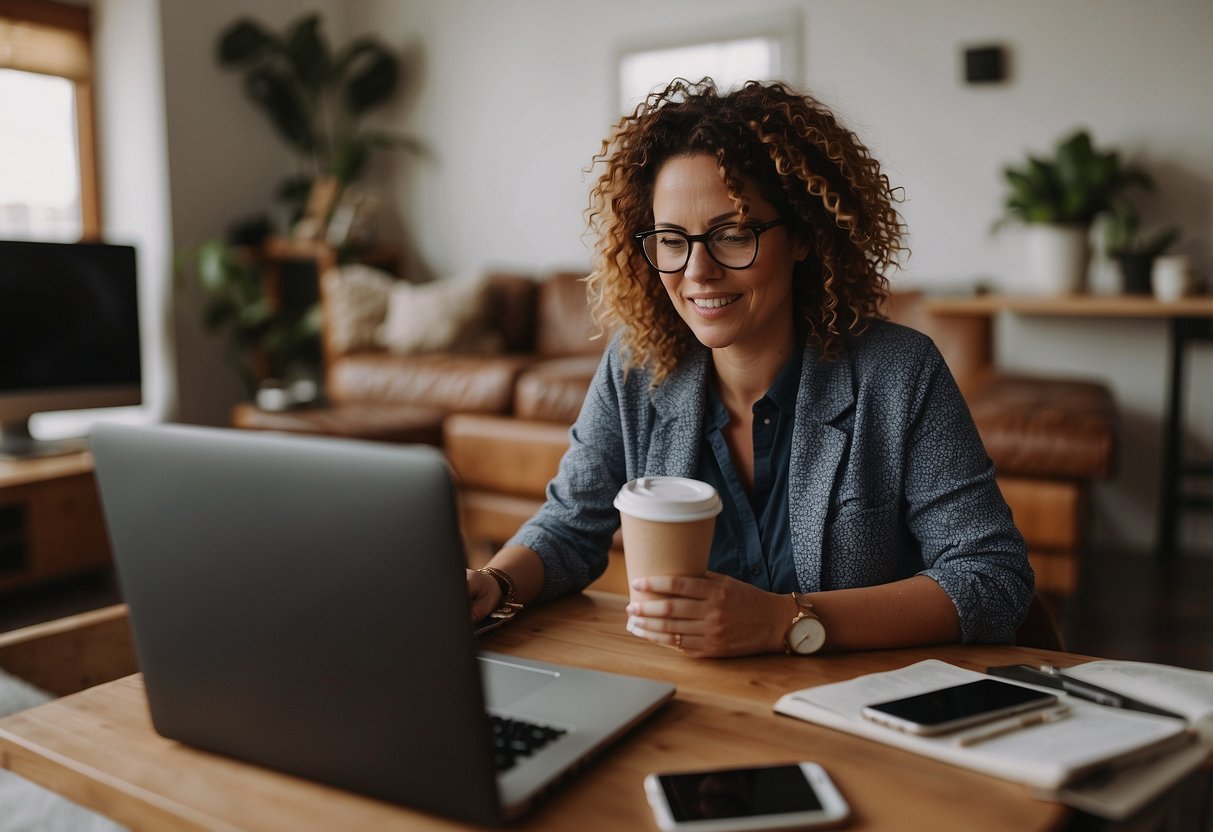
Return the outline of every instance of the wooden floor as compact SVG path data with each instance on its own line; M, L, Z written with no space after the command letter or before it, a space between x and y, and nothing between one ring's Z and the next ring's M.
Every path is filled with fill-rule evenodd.
M1112 658L1157 662L1213 671L1213 558L1187 557L1160 564L1150 556L1118 553L1090 553L1083 564L1080 592L1054 611L1061 624L1068 651ZM110 572L50 587L0 595L0 632L118 602L121 597Z

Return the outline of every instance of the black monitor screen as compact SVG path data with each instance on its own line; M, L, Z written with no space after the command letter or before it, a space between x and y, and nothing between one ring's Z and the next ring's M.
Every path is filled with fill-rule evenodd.
M137 304L135 251L132 247L88 243L68 244L0 241L0 392L8 392L138 385L140 381L140 345Z

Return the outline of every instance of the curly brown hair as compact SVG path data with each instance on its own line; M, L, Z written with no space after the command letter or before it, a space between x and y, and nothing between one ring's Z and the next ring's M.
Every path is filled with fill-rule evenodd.
M702 153L715 156L726 187L744 222L750 209L741 196L748 180L788 223L791 236L809 241L810 257L795 266L794 279L797 329L828 360L840 356L846 336L861 334L871 320L882 316L881 306L889 291L885 273L898 263L905 249L901 241L904 229L889 181L865 146L819 102L780 83L747 82L741 89L721 95L710 77L695 83L677 78L616 124L590 166L606 165L591 193L587 215L591 233L596 236L596 263L586 282L594 317L605 330L623 327L622 342L629 366L649 366L657 384L669 374L695 339L670 303L658 273L647 264L632 235L653 226L653 187L658 171L669 158Z

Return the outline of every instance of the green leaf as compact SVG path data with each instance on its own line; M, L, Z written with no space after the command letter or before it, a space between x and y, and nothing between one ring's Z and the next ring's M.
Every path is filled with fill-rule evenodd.
M276 199L292 204L306 201L311 191L314 180L310 175L299 174L288 177L279 184L275 192Z
M320 31L320 16L310 15L297 23L287 34L285 52L302 86L314 94L319 92L329 80L330 68L330 56L328 48Z
M399 72L399 64L394 56L381 48L362 52L359 60L352 64L353 73L344 88L344 102L346 110L352 115L359 116L381 105L391 98L397 87Z
M250 98L264 110L278 134L291 145L301 152L310 153L316 148L316 138L309 109L289 77L279 69L267 66L255 68L245 79L245 89Z
M197 249L196 256L198 283L203 292L209 295L223 294L229 284L232 269L226 244L220 241L212 240L200 244Z
M231 67L250 63L269 53L281 49L281 44L276 37L252 19L245 18L236 21L221 34L218 42L216 56L218 61L222 66Z
M343 143L338 149L333 164L333 173L341 184L345 185L356 180L363 170L370 151L370 147L367 141L356 138Z

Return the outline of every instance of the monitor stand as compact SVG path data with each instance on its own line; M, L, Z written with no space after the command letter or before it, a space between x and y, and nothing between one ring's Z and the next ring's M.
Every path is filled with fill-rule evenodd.
M37 439L30 434L27 420L0 423L0 459L24 459L55 456L77 453L87 450L87 441L83 437L54 440Z

